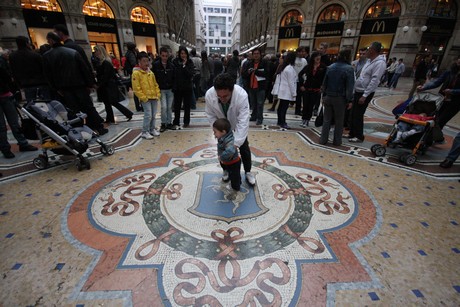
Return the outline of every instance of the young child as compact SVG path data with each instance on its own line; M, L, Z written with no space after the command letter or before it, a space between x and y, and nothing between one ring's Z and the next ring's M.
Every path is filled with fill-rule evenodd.
M149 68L150 63L148 55L145 51L138 54L138 59L139 67L134 67L132 75L132 85L134 93L142 104L144 115L142 133L141 137L145 139L151 139L155 136L161 135L155 126L155 120L160 92L159 86L156 81L154 73Z
M417 133L424 132L422 131L426 128L422 125L418 125L409 123L403 121L399 121L397 125L397 132L395 140L392 142L396 143L400 143L402 139L403 140L407 139L408 137ZM406 113L400 116L400 118L406 118L421 121L425 121L432 120L435 118L433 117L428 117L426 113L414 114L410 114Z
M234 145L234 138L230 123L226 118L221 118L216 120L213 124L213 130L214 136L218 139L218 143L217 147L218 151L218 157L222 168L228 172L231 183L232 190L238 191L240 190L241 182L240 167L241 169L241 160L237 149Z

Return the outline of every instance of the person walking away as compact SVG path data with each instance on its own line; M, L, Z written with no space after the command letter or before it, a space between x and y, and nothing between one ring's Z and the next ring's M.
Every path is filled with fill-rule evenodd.
M248 90L249 96L249 100L251 107L252 113L249 121L256 121L257 126L263 124L263 106L265 98L266 80L266 75L268 71L268 66L265 61L261 57L261 51L259 48L255 48L252 52L253 59L248 61L244 66L242 74L245 78L249 79L249 86Z
M241 165L241 159L238 153L238 151L234 144L234 136L231 127L231 123L225 118L221 118L216 120L213 124L213 135L217 138L218 142L217 146L218 154L218 158L221 166L223 170L227 172L231 183L230 186L234 191L239 191L241 184L241 177L240 173Z
M336 62L328 67L323 83L322 89L323 93L323 108L324 115L322 129L319 143L325 145L328 141L332 120L333 118L335 121L334 134L333 141L333 145L338 146L342 145L343 120L348 101L351 105L353 101L353 90L355 85L354 68L350 65L351 51L352 50L346 49L340 51Z
M205 110L208 120L211 125L219 118L227 118L231 124L231 129L234 135L234 143L239 149L245 174L246 181L253 187L256 183L255 177L251 172L252 163L251 158L251 152L248 139L249 121L249 107L248 96L246 92L242 87L235 85L235 81L231 75L224 73L215 78L214 86L207 91L205 97ZM223 181L229 181L229 174L224 170L222 178Z
M169 50L165 47L160 47L160 59L154 62L153 67L153 71L160 89L161 113L161 123L160 132L163 132L167 129L172 129L172 108L174 100L174 95L172 91L173 86L174 82L174 67L172 63L169 59Z
M397 85L399 79L402 74L405 70L405 66L401 57L398 61L398 65L397 65L394 73L392 78L389 82L388 85L389 83L388 87L391 88L395 89Z
M267 110L270 111L275 111L279 98L278 100L279 82L279 75L281 72L284 60L284 55L280 55L280 57L277 62L278 63L276 68L273 74L273 78L274 82L273 87L276 90L272 90L273 100L272 106Z
M427 77L429 65L429 63L431 60L431 55L428 55L423 58L421 58L415 69L415 73L413 83L413 85L409 93L408 98L408 99L412 98L415 92L418 87L425 84Z
M235 82L238 78L239 70L240 65L239 54L238 50L233 50L232 55L232 57L228 60L227 65L227 71L225 71L231 75L231 76L235 78Z
M188 50L183 46L179 46L178 56L173 61L175 74L173 91L174 93L174 112L173 129L177 129L180 125L181 106L183 105L184 111L183 127L185 128L189 127L190 121L190 114L193 91L193 77L195 69L192 61L189 57Z
M129 122L132 118L133 112L121 104L120 101L124 100L118 88L116 72L115 68L113 66L111 58L104 47L100 45L96 45L94 48L95 55L99 62L98 66L96 67L98 91L98 97L101 99L105 106L106 114L106 118L105 122L109 124L115 124L115 118L112 106L119 110L127 119Z
M288 52L282 66L280 76L280 84L278 93L279 105L277 112L278 120L278 124L281 128L286 129L290 129L286 122L286 114L290 104L295 103L296 99L297 91L297 74L295 69L296 53L292 52Z
M304 128L308 126L310 121L313 114L314 109L318 110L321 98L321 88L326 72L327 68L325 64L321 63L321 54L318 52L313 52L310 58L310 62L302 69L298 75L300 86L300 92L303 96L302 119L302 123L299 125Z
M385 80L381 79L381 84L384 84L385 82L386 81L386 85L389 89L390 88L390 84L395 72L396 68L398 64L397 59L396 57L389 59L389 64L384 75L384 79L385 77L386 74L386 80Z
M127 75L131 77L133 70L136 66L138 62L138 57L136 49L136 44L132 43L133 42L129 42L125 45L127 46L127 51L125 54L125 59L124 70L126 71ZM139 102L139 98L135 95L134 96L134 100L136 111L141 112L143 111L142 106L143 105ZM132 88L132 84L127 85Z
M159 136L160 134L156 128L155 121L158 103L158 99L160 99L160 90L154 74L149 68L150 61L147 52L140 52L138 55L138 60L139 66L133 69L132 80L133 92L138 96L144 111L144 117L141 137L145 139L151 139L155 136Z
M6 119L13 134L18 143L20 152L31 151L35 151L39 149L29 144L27 140L21 131L19 123L18 115L15 104L13 94L11 90L13 83L11 76L4 66L0 65L0 150L6 159L11 159L15 157L11 150L11 146L8 141Z
M366 64L363 68L359 78L355 81L355 92L353 102L351 109L351 116L349 140L351 142L363 142L364 138L363 128L364 130L364 115L368 105L371 100L372 99L379 84L382 76L386 69L386 63L384 55L380 55L382 44L379 42L372 42L367 51L366 56L368 60Z
M202 62L201 69L201 77L200 84L201 92L206 94L207 90L211 87L211 81L212 83L211 76L211 65L208 58L206 51L203 50L201 53L201 58Z

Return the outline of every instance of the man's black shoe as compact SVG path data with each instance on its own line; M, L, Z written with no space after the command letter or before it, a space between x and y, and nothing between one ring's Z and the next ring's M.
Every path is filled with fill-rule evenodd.
M439 166L443 168L451 168L453 165L454 161L446 159L445 160L441 162Z
M22 152L33 151L37 151L38 149L38 148L33 146L29 144L28 145L20 146L19 147L19 151Z
M2 152L5 158L10 159L14 158L15 156L10 150L6 151L7 150L3 151Z

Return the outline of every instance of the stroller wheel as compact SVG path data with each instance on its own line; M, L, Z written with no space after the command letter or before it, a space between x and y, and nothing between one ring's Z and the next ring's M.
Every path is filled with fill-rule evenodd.
M405 159L407 154L403 154L399 156L399 161L403 163L405 163Z
M371 152L378 157L384 156L386 152L386 148L383 146L379 144L376 144L371 147Z
M417 159L418 158L414 155L410 154L404 157L404 163L409 166L410 166L414 165Z
M41 155L40 156L34 159L33 162L34 166L38 169L46 169L48 166L48 158Z
M115 150L114 151L114 147L110 145L106 146L108 145L102 145L100 149L100 152L104 155L113 155Z
M83 157L79 156L81 157L77 157L76 161L75 159L75 164L77 168L78 171L81 171L86 168L88 171L91 167L89 160L87 158Z

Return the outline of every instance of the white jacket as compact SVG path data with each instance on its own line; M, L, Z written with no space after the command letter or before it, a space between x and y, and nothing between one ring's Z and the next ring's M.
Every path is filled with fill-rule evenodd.
M233 90L229 108L227 112L227 118L231 124L234 135L234 142L237 147L241 146L248 136L249 122L249 103L248 96L245 90L236 84ZM214 121L220 118L225 118L225 116L220 103L218 99L216 91L214 87L212 87L206 92L205 99L205 110L208 120L212 127Z
M292 65L287 65L284 69L280 74L280 84L278 92L278 98L289 101L295 101L297 92L297 73Z

